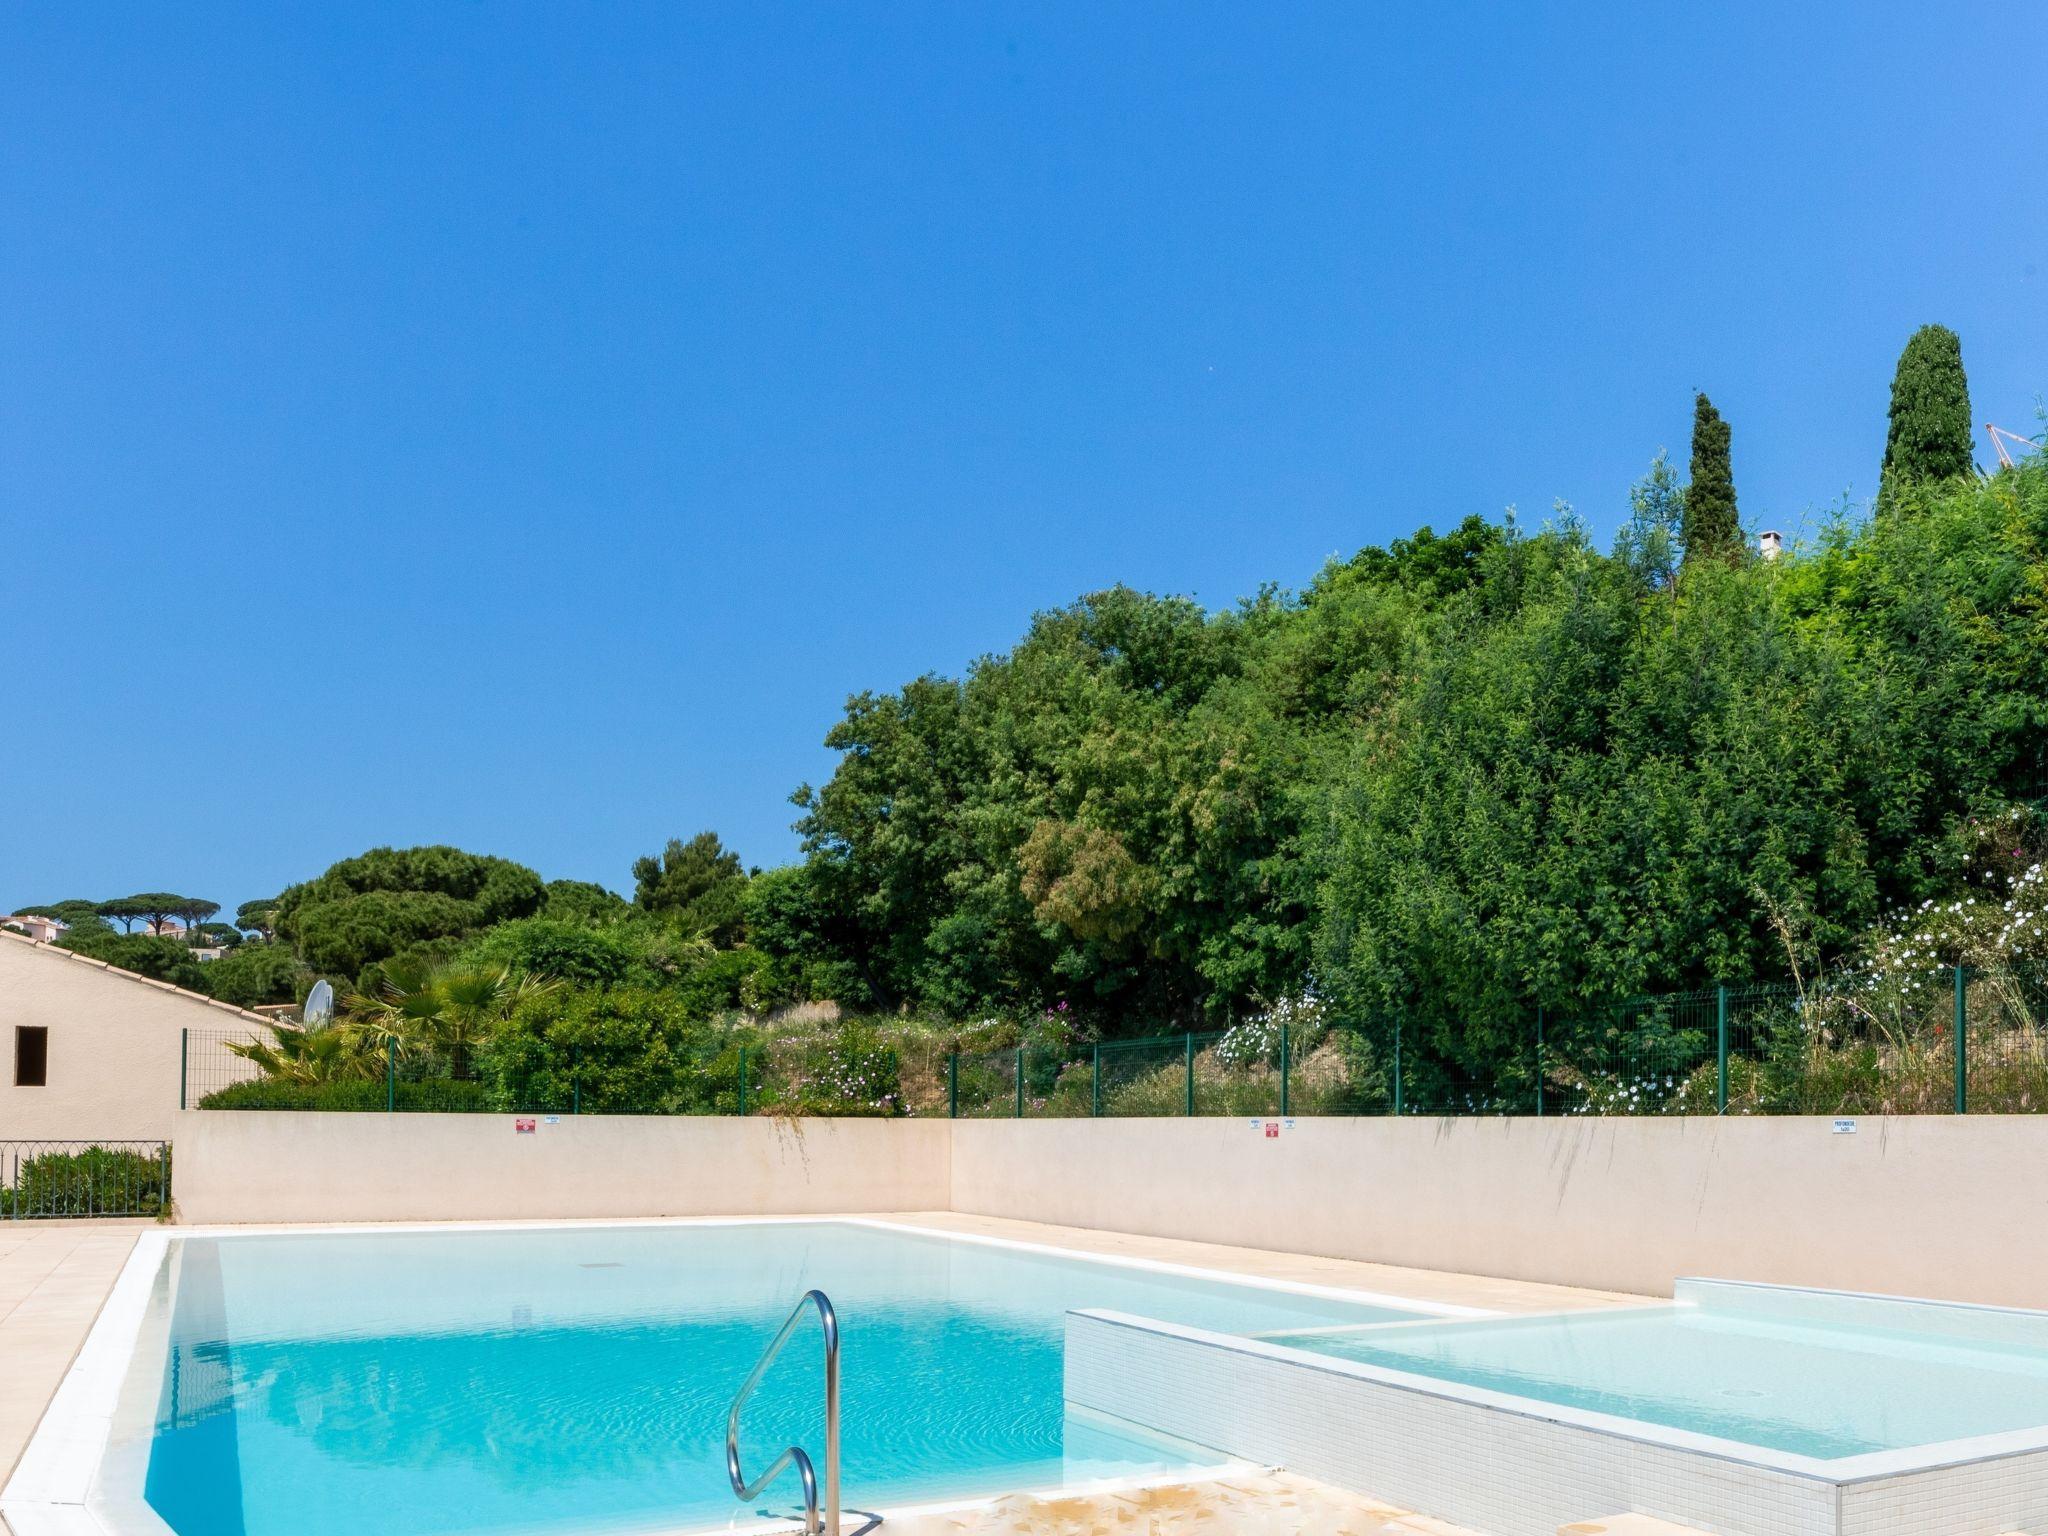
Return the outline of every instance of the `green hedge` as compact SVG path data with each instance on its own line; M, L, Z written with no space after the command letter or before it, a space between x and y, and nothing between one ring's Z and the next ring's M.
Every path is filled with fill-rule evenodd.
M308 1084L263 1078L239 1083L206 1095L197 1105L202 1109L382 1112L392 1105L383 1078ZM395 1108L401 1111L479 1112L491 1108L488 1090L482 1083L444 1079L410 1080L395 1084Z
M0 1186L0 1213L10 1217L77 1217L107 1215L163 1215L166 1206L167 1160L156 1154L90 1145L71 1152L46 1152L21 1161L12 1188Z

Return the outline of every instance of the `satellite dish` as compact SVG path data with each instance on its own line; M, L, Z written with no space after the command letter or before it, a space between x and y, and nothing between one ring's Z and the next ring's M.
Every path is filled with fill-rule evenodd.
M301 1010L302 1022L310 1028L331 1021L334 1011L334 994L330 983L325 978L317 981L309 991Z

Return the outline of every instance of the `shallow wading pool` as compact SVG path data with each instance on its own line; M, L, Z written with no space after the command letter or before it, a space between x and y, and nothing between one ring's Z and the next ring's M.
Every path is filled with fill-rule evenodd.
M132 1283L132 1339L85 1506L106 1530L184 1536L353 1536L369 1523L383 1535L724 1528L738 1513L722 1462L727 1406L767 1341L806 1288L826 1290L841 1321L844 1500L867 1511L1120 1478L1171 1475L1228 1460L1211 1450L1063 1404L1063 1323L1070 1308L1108 1307L1240 1337L1415 1319L1425 1312L1326 1292L1249 1283L857 1221L760 1221L158 1238ZM821 1351L808 1321L747 1405L741 1451L751 1473L791 1442L822 1452ZM787 1519L799 1498L789 1474L757 1510Z
M1247 1459L1270 1461L1500 1536L1550 1536L1562 1525L1633 1511L1732 1536L1986 1536L2048 1528L2048 1313L1718 1281L1682 1280L1670 1305L1544 1316L1321 1327L1249 1338L1099 1309L1069 1318L1068 1399L1077 1406L1127 1417Z

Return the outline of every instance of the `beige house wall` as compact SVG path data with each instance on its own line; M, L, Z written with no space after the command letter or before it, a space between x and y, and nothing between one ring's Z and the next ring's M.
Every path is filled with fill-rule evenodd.
M951 1137L949 1122L733 1117L189 1111L176 1117L174 1186L179 1218L187 1222L395 1221L807 1214L945 1209L949 1198Z
M2048 1307L2048 1115L1864 1118L1839 1134L1832 1120L1808 1117L1472 1119L1297 1119L1275 1139L1243 1120L954 1121L952 1209L964 1212L1640 1293L1669 1294L1676 1277L1695 1275Z
M210 1039L225 1032L260 1039L260 1021L241 1010L13 935L0 934L0 1140L156 1140L169 1138L177 1114L182 1030ZM16 1087L16 1027L44 1027L49 1031L46 1087Z

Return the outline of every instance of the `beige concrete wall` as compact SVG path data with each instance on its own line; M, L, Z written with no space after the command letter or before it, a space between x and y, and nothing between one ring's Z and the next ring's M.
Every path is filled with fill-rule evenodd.
M168 1138L177 1113L182 1030L209 1039L225 1032L256 1039L261 1026L252 1016L201 997L10 935L0 935L0 1139L123 1140ZM46 1027L49 1032L46 1087L15 1087L16 1026ZM216 1049L224 1073L248 1068Z
M562 1116L521 1136L512 1115L320 1114L196 1111L175 1117L175 1187L182 1219L195 1222L403 1220L819 1213L935 1209L1597 1288L1667 1295L1678 1276L1703 1275L2048 1307L2048 1116L1860 1119L1854 1134L1836 1134L1825 1118L1301 1120L1273 1139L1241 1120L907 1121Z
M948 1122L707 1117L546 1116L192 1111L176 1116L174 1185L179 1217L186 1222L382 1221L837 1213L945 1209L949 1195L951 1137ZM521 1119L535 1122L532 1135L517 1132Z
M2048 1116L1862 1118L1848 1135L1821 1118L1301 1119L1273 1140L1241 1120L954 1121L952 1204L957 1211L1591 1287L1667 1295L1677 1276L1701 1275L2048 1307Z

